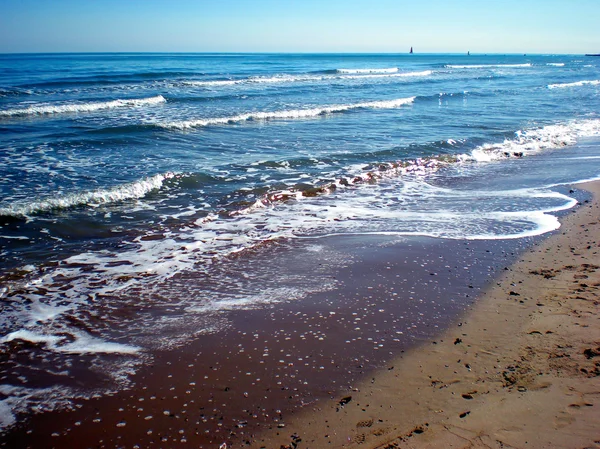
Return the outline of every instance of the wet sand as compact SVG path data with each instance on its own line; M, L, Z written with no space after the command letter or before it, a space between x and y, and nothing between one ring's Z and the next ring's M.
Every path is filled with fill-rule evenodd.
M322 448L326 447L371 448L587 448L600 447L600 255L600 182L578 186L593 193L593 198L562 219L562 227L557 233L521 255L518 261L498 277L463 320L429 343L414 349L393 361L387 370L380 370L347 392L306 412L278 436L267 432L256 447L275 447Z
M320 448L329 447L593 447L598 435L600 336L598 329L596 288L600 283L600 259L595 235L600 235L598 204L596 199L566 217L561 231L526 253L522 248L532 245L533 240L468 242L418 238L394 240L387 236L349 236L321 239L330 261L318 274L332 277L333 287L294 301L269 305L253 310L219 312L227 327L218 333L201 335L179 348L155 352L132 378L134 385L112 395L74 401L73 411L50 412L19 418L19 424L0 438L2 447L61 448L182 447ZM250 258L241 257L237 269L243 274L246 262L264 267L292 267L305 276L313 275L315 268L306 263L305 251L292 245L264 250ZM596 183L584 188L600 192Z
M470 242L420 238L398 239L382 236L355 235L311 240L308 244L297 242L262 249L254 254L241 256L228 266L229 276L244 276L254 267L281 279L282 287L293 293L291 271L315 280L316 290L301 299L259 306L256 310L236 310L215 312L222 329L216 333L196 336L181 346L147 354L145 362L131 378L134 384L123 392L73 401L73 411L51 412L19 417L19 425L0 439L4 447L58 448L63 447L217 447L224 443L231 447L261 446L259 435L270 429L286 429L302 411L326 404L354 389L357 382L379 369L386 368L396 355L433 338L463 315L472 304L478 292L492 280L498 270L510 263L516 242ZM111 388L109 377L103 385L103 372L96 370L94 378L84 373L74 373L63 381L69 386ZM197 323L192 314L186 330L192 331ZM72 362L85 363L88 356L79 355ZM331 277L331 286L323 289L323 278ZM122 357L114 354L112 363L119 364ZM45 379L35 378L36 385Z

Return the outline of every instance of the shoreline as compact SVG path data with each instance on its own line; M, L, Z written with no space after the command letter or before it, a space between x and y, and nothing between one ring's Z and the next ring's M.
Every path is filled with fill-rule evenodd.
M206 335L177 350L159 352L134 378L134 387L106 396L74 401L74 411L48 412L30 416L0 437L0 447L143 447L172 447L216 448L226 443L228 448L333 447L387 448L402 447L458 447L469 438L466 424L484 421L504 406L507 390L525 401L534 391L538 396L560 387L534 385L517 359L514 339L525 322L522 313L545 317L548 306L537 306L519 282L530 276L538 289L541 280L559 282L559 271L530 275L515 259L532 259L536 270L546 269L546 262L533 257L558 239L570 237L580 220L589 221L588 205L597 216L600 181L581 187L593 192L595 199L562 216L559 234L545 238L510 241L459 241L421 238L398 241L372 236L355 236L323 241L332 266L323 269L337 281L334 289L310 293L305 299L222 315L231 325L228 330ZM271 248L238 267L269 261L277 268L277 256L305 276L313 268L314 258L306 258L306 249L293 245L287 248ZM531 329L519 339L559 339L559 332L550 325L541 330ZM588 413L597 411L586 398L567 410ZM599 370L592 357L583 368L595 376ZM594 277L591 267L587 272L562 270L570 275ZM554 363L559 364L572 355L555 351ZM526 447L547 447L531 438ZM490 316L506 316L505 321L490 322ZM581 351L571 358L582 359ZM600 347L600 334L594 339Z
M600 447L600 333L599 312L600 294L596 291L600 285L600 180L576 185L592 194L592 198L561 219L561 230L521 254L518 261L496 278L458 325L450 328L429 344L425 343L396 358L387 370L379 370L345 395L304 413L285 432L265 433L252 447L279 448L361 447L369 449L507 447L547 448Z

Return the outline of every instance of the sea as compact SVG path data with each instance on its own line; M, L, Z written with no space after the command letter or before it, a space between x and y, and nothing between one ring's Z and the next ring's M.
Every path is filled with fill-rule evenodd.
M0 425L6 430L26 414L71 407L75 398L108 394L128 387L140 366L149 363L156 351L178 351L202 336L231 332L226 313L255 316L278 304L300 303L309 292L331 290L334 281L323 272L322 264L339 262L321 242L338 236L401 239L428 238L442 245L458 241L512 241L548 234L560 228L558 217L579 203L572 184L600 178L600 59L581 55L385 54L195 54L105 53L101 54L0 54L0 373ZM277 267L263 268L276 248L294 248L305 253L305 266L297 273L285 257L277 257ZM112 381L89 389L82 380L100 372Z

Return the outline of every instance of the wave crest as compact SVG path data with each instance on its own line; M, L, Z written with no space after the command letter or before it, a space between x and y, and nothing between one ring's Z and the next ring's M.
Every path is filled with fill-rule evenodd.
M397 68L376 68L354 69L349 69L339 68L341 69L336 69L336 73L345 74L359 74L380 73L396 73L400 70Z
M395 108L414 102L415 97L408 97L399 99L368 102L328 106L309 109L288 110L268 112L254 112L225 117L220 117L192 120L163 123L156 124L157 126L168 129L177 129L182 130L199 127L204 127L214 125L222 125L254 120L293 119L311 118L312 117L362 108L367 109L388 109Z
M174 178L175 174L169 172L165 174L160 174L135 182L123 185L110 189L105 189L87 192L71 194L56 198L52 198L26 203L15 203L7 207L0 207L0 216L23 217L56 210L62 210L80 206L106 204L128 200L142 198L152 191L160 189L166 179Z
M516 131L514 139L506 139L503 143L482 145L474 150L469 154L460 155L458 159L462 161L470 161L485 162L512 157L521 157L538 152L543 150L562 147L575 144L578 137L593 136L600 135L600 120L590 120L554 125L549 125L538 129L524 130Z
M569 83L565 83L551 84L547 86L549 89L564 88L577 87L581 87L585 85L600 85L600 80L583 80L581 81Z
M470 65L453 65L449 64L445 66L446 68L459 69L477 69L500 68L521 68L532 67L532 63L525 63L523 64L492 64Z
M102 102L76 103L70 104L52 105L48 104L32 105L25 108L15 109L11 109L0 111L0 117L28 116L29 115L48 115L65 113L86 112L93 112L99 110L123 107L136 107L153 105L166 102L166 99L161 95L152 97L136 99L119 99L110 101Z
M315 82L333 80L368 79L373 78L395 78L429 76L433 73L431 70L398 73L398 68L393 71L363 71L357 70L340 72L336 70L333 75L298 75L284 74L266 77L257 76L233 80L189 80L181 81L181 85L185 86L202 87L220 87L250 84L266 84L283 83L306 82Z

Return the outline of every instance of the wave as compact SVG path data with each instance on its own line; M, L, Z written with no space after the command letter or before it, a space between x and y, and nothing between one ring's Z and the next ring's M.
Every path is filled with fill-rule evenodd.
M152 191L160 189L162 187L165 180L173 178L176 174L170 173L156 175L133 183L123 185L110 189L105 189L79 193L75 193L56 198L50 198L38 201L29 202L25 203L21 202L12 204L6 207L0 207L0 216L5 217L13 217L22 218L37 214L83 206L94 206L102 204L108 204L128 200L142 198Z
M16 96L25 95L33 95L34 93L32 90L28 89L20 88L16 87L10 88L4 88L0 87L0 97Z
M363 72L359 71L345 72L335 72L329 75L289 75L285 74L266 77L259 76L232 80L233 79L217 80L186 80L179 82L180 85L198 87L218 87L251 84L288 83L301 82L313 82L333 80L356 79L385 78L398 78L411 77L430 76L433 72L429 70L410 72L404 72L398 73L397 68L395 72Z
M548 63L545 65L549 66L558 67L564 67L565 65L565 63Z
M406 72L390 74L375 74L357 75L353 76L351 75L338 77L338 79L361 79L384 78L393 78L414 77L429 76L433 74L433 71L429 70L423 70L425 71L411 72Z
M381 73L396 73L400 70L397 68L376 68L354 69L347 69L341 68L335 70L336 73L345 74L358 74Z
M162 95L152 97L136 99L120 99L103 102L75 103L70 104L52 105L48 104L32 105L25 108L17 109L11 109L0 111L0 117L28 116L29 115L46 115L66 113L85 112L93 112L99 110L123 107L138 107L159 104L167 101Z
M340 176L336 181L316 186L300 187L268 192L252 205L244 209L231 213L232 215L245 214L274 203L335 192L339 189L361 184L375 182L381 179L400 177L406 175L428 175L452 164L475 163L485 163L504 159L525 157L544 150L559 148L575 144L578 137L600 136L600 119L577 121L564 124L550 125L541 128L516 131L514 139L506 139L500 143L488 143L478 146L470 152L456 155L450 154L390 162L384 162L365 167L362 164L360 170ZM445 142L449 145L455 145L456 141L450 139Z
M532 67L532 63L525 63L523 64L493 64L471 65L445 65L446 68L459 69L476 69L499 68L521 68Z
M399 99L358 103L327 106L308 109L287 110L268 112L254 112L225 117L220 117L162 123L155 124L159 127L169 129L177 129L182 130L199 127L203 127L215 125L222 125L256 120L291 119L297 119L308 118L356 109L390 109L413 103L416 97L408 97Z
M474 149L471 153L458 156L459 161L470 161L485 162L512 157L523 157L544 150L562 147L575 144L578 137L600 136L600 120L594 119L581 121L575 121L565 124L549 125L542 128L516 131L514 139L506 139L503 143L491 144L485 144Z
M586 85L600 85L600 80L584 80L576 82L568 83L551 84L547 86L550 89L561 88L580 87Z

